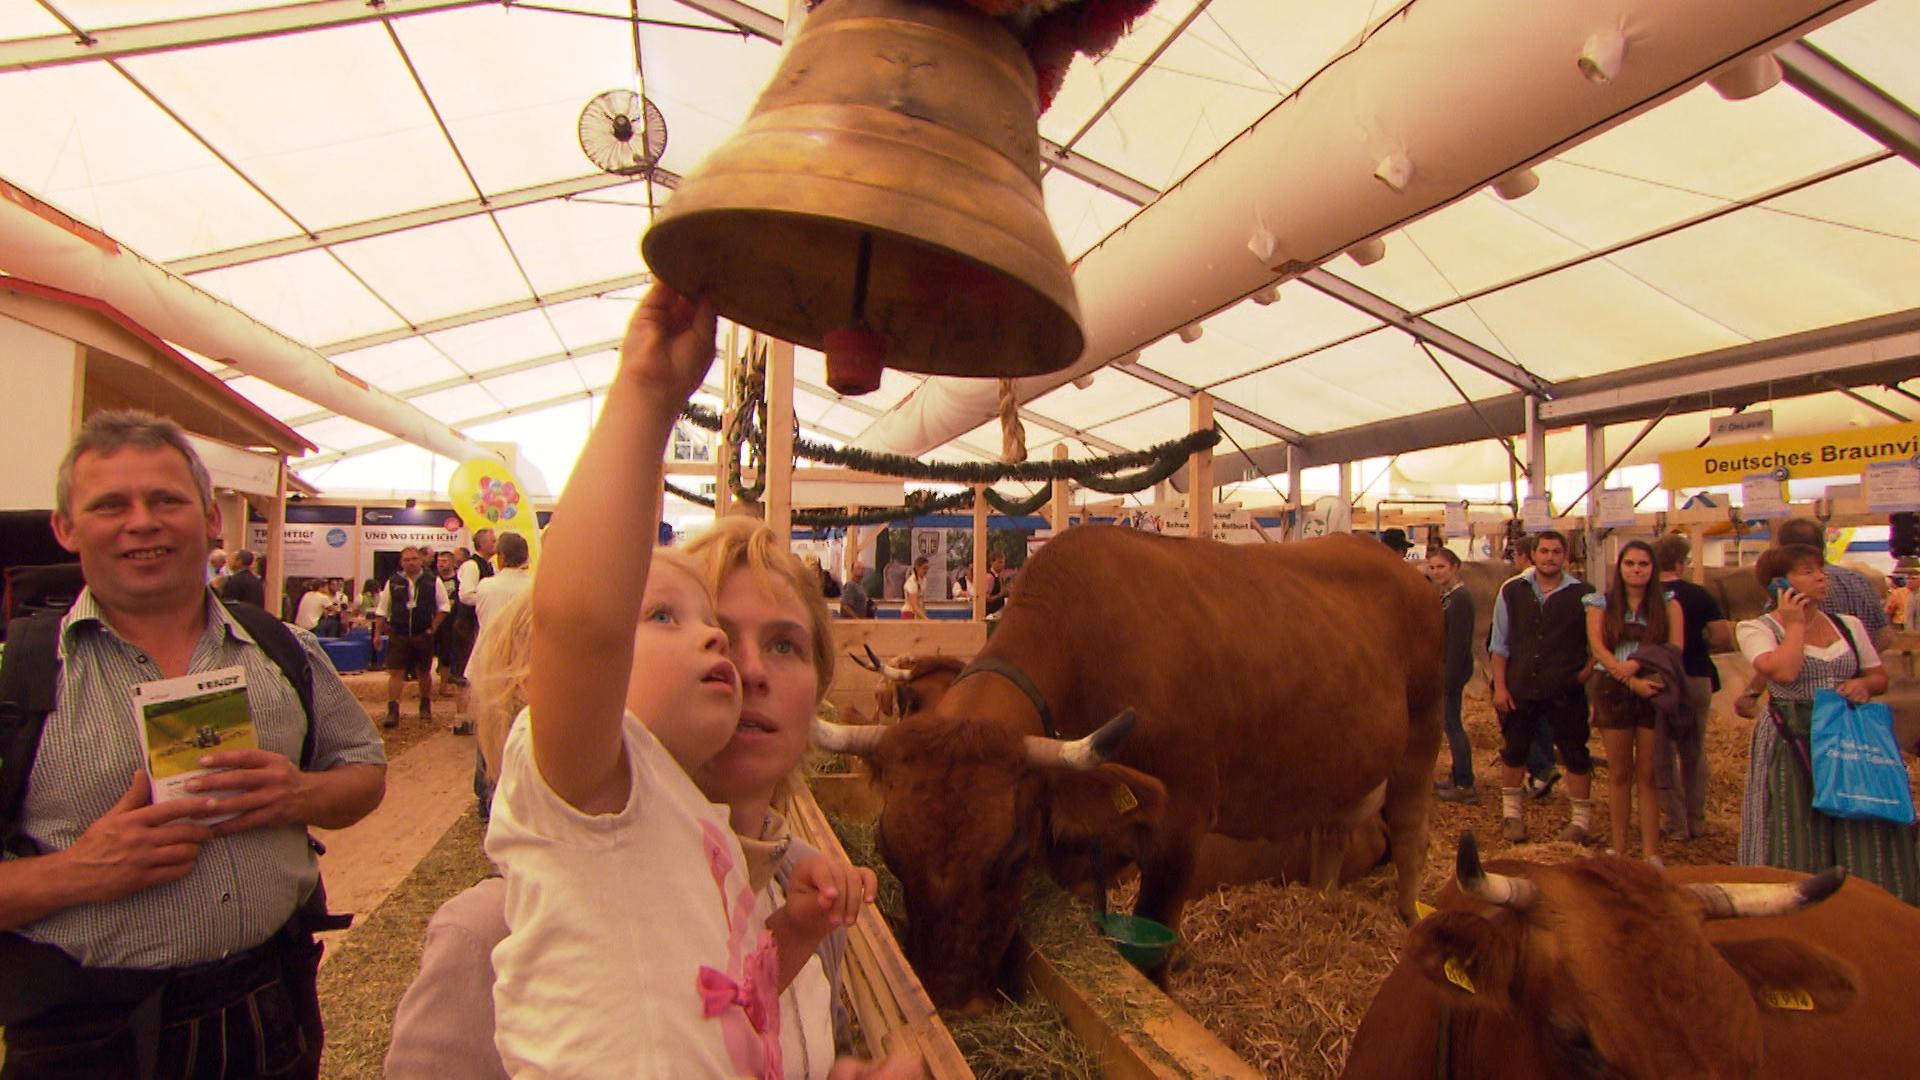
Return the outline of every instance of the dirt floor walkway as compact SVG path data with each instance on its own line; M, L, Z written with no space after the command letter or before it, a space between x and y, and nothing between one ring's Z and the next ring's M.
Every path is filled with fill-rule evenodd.
M386 796L379 808L353 827L335 831L315 831L328 850L320 860L332 909L356 913L362 920L373 912L457 821L474 807L472 780L475 741L470 737L456 736L443 730L412 745L389 762ZM327 936L336 942L352 935L351 930Z

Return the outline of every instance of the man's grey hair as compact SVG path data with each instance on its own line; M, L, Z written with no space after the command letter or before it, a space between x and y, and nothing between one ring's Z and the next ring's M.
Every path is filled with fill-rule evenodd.
M1820 551L1824 554L1826 545L1826 529L1816 518L1796 517L1785 521L1775 530L1775 541L1778 546L1794 544L1808 546Z
M59 466L56 481L56 508L63 518L72 521L71 502L74 470L78 458L85 453L109 455L130 446L144 451L171 447L185 458L204 513L212 509L212 488L210 474L180 426L171 420L138 410L99 411L87 417Z

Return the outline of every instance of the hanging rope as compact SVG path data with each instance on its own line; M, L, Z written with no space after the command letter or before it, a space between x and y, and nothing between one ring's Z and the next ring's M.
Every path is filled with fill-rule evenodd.
M1013 381L1009 378L1000 378L998 382L998 414L1001 426L1002 442L1001 460L1007 464L1015 464L1027 461L1028 455L1024 426L1019 414L1019 403L1014 391Z
M765 433L767 426L766 369L768 350L765 339L758 339L758 347L749 346L748 355L736 366L733 393L735 408L725 427L723 452L726 456L728 486L734 497L742 502L758 502L765 492L767 475ZM746 485L742 473L742 446L747 447L756 476L753 486ZM719 424L708 425L689 412L689 419L709 430L718 430Z

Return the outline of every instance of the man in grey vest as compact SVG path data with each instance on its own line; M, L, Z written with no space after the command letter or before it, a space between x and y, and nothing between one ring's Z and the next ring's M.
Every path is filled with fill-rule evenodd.
M1588 706L1581 675L1589 660L1583 597L1593 589L1564 572L1567 544L1563 534L1549 530L1536 536L1532 568L1505 583L1495 601L1490 648L1494 706L1500 718L1503 741L1502 833L1508 841L1518 843L1529 838L1523 814L1523 774L1536 723L1543 720L1550 725L1565 770L1572 811L1570 824L1557 835L1561 840L1585 844L1589 836L1592 816Z

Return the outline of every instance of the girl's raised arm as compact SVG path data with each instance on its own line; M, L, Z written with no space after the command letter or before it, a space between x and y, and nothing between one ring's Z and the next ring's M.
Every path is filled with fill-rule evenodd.
M532 591L533 629L528 691L535 761L548 785L577 809L591 813L616 812L627 803L627 768L622 751L622 725L636 631L659 519L663 459L674 422L710 366L714 355L715 317L710 303L697 303L656 282L635 311L622 344L620 365L598 422L594 426L543 537L542 566Z

